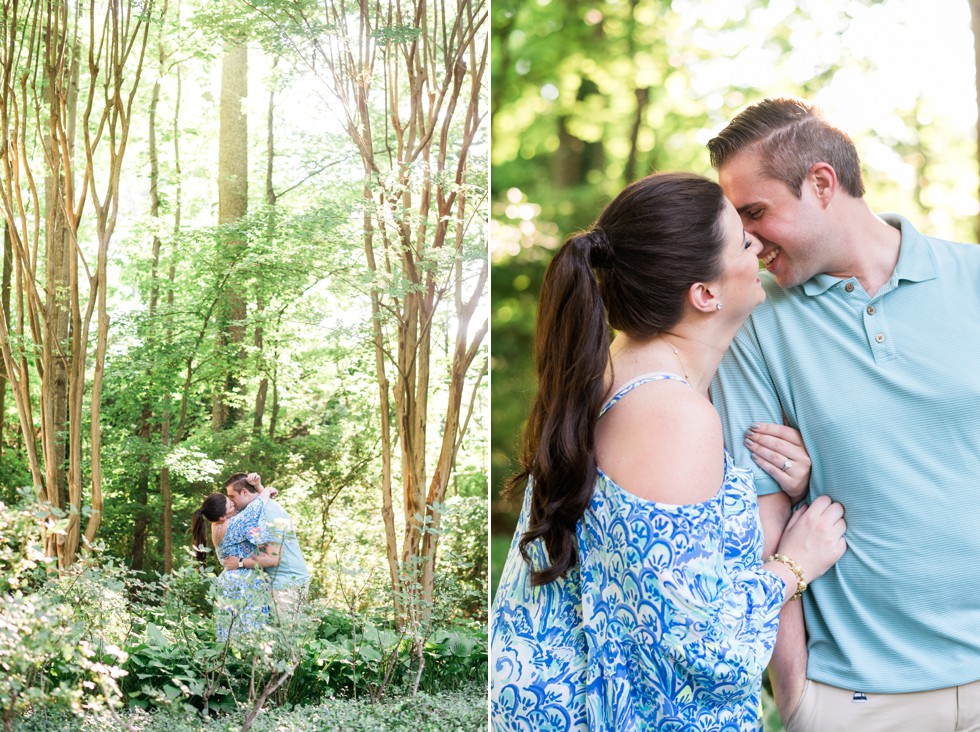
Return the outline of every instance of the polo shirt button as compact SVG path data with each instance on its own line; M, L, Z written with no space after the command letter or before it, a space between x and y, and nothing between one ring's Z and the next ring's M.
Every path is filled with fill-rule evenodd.
M885 336L880 333L875 336L875 341L878 343L883 343L885 340Z
M872 304L867 307L867 312L870 316L875 314L875 308Z
M848 282L845 286L845 291L849 293L853 292L854 288L854 284L852 282Z

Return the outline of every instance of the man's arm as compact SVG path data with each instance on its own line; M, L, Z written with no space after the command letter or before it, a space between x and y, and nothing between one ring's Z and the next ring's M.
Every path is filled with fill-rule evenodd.
M779 484L757 464L745 442L746 434L753 423L784 424L783 408L750 321L741 329L723 357L710 388L711 399L721 418L726 448L738 467L752 469L758 494L780 492Z
M254 487L258 493L258 497L264 506L267 503L279 493L277 489L262 486L260 474L252 472L246 476L245 481Z
M775 552L791 512L791 501L774 479L755 462L744 442L746 430L754 422L784 423L783 408L754 330L754 322L750 319L739 332L723 358L711 388L712 400L722 419L726 446L738 466L754 469L761 523L764 535L763 560ZM805 628L801 601L787 602L780 614L778 634L769 669L777 706L784 721L794 712L805 685L807 657Z
M266 568L278 566L281 558L281 554L282 544L276 544L268 543L259 546L257 555L246 557L243 560L242 567L251 569L258 568ZM235 569L239 568L238 557L234 556L225 557L224 563L225 569Z
M796 707L803 692L806 681L807 651L802 601L793 601L785 604L780 614L777 638L769 666L769 672L777 707L784 723L789 719ZM784 493L780 492L758 497L759 509L764 536L764 548L763 557L768 557L775 552L791 512L790 498Z
M268 543L260 546L258 555L256 558L257 563L264 568L268 568L278 566L281 558L282 543Z

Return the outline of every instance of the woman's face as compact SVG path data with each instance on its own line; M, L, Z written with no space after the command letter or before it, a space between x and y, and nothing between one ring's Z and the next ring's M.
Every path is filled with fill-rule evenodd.
M231 517L235 515L237 511L234 503L231 499L226 497L226 511L224 517L226 519Z
M717 282L716 298L726 312L743 319L760 303L766 298L758 276L759 268L758 256L762 249L761 243L753 236L747 233L743 227L741 219L733 205L726 199L721 215L721 220L724 243L722 257L722 273Z

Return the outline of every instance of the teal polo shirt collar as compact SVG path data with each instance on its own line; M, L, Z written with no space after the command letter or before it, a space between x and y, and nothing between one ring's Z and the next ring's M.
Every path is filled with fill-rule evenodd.
M882 214L880 218L902 232L899 259L892 277L897 282L902 280L916 282L930 280L936 277L936 268L930 248L925 239L908 220L898 214ZM821 295L838 283L846 279L827 274L821 273L802 284L803 293L811 297Z

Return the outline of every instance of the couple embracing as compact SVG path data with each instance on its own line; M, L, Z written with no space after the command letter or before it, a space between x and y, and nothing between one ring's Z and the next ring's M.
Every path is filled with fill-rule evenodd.
M192 535L198 559L207 567L207 553L201 550L207 543L205 519L210 522L211 543L224 570L218 578L217 639L221 641L245 635L266 625L270 619L282 621L293 617L305 598L309 582L309 576L290 516L274 499L276 489L263 486L257 473L235 473L225 480L225 493L213 493L206 497L192 519Z
M800 99L768 99L744 110L708 146L720 183L689 174L657 174L632 184L610 203L590 230L569 238L549 265L542 287L535 340L538 392L527 424L520 471L510 485L525 501L491 614L491 719L494 730L740 732L760 730L761 676L768 663L778 706L790 732L980 732L980 513L975 509L980 462L980 247L924 237L902 216L876 216L866 204L858 154L850 138Z

